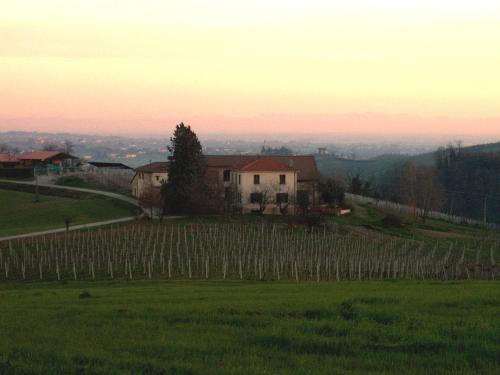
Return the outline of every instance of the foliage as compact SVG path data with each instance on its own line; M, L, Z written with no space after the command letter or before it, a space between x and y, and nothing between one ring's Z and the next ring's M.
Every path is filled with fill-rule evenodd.
M309 192L307 191L297 191L297 196L296 201L297 199L297 205L300 209L301 210L303 215L306 215L310 206L310 199Z
M433 168L425 167L418 167L411 162L407 162L402 174L400 183L401 189L401 202L415 209L419 208L423 209L423 219L425 220L429 211L439 211L443 203L443 188L437 178L436 172Z
M444 209L451 214L471 217L481 220L492 221L500 223L500 152L471 152L458 146L449 145L448 147L439 149L436 154L436 164L439 178L445 189L449 192L446 197Z
M290 149L284 146L282 146L278 148L267 147L263 146L261 150L261 155L272 156L288 156L293 155L293 151Z
M81 177L73 175L67 175L69 176L64 176L57 179L56 184L56 185L65 186L77 187L84 188L88 187L86 183Z
M181 122L175 130L168 149L171 153L170 162L168 168L168 181L162 188L162 196L165 207L165 212L176 214L188 214L201 213L210 211L210 192L205 180L206 169L205 160L202 153L202 147L196 134L192 131L190 126L186 126Z
M381 224L385 226L399 228L403 228L405 227L405 223L403 219L399 216L391 214L388 214L381 220Z
M345 192L344 188L340 182L332 178L330 178L320 182L318 189L321 195L323 201L331 207L339 207L344 204L345 196Z

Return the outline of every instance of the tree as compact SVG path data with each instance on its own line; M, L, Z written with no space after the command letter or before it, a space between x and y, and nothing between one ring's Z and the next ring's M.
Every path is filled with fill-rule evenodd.
M363 184L359 174L354 177L351 180L349 188L349 192L356 195L361 195L363 191Z
M422 218L424 222L428 216L429 212L433 210L436 211L440 210L443 204L443 200L444 194L442 186L438 180L436 171L432 168L426 168L422 167L417 170L417 181L416 198L418 207L422 210Z
M413 211L413 216L416 216L417 202L417 168L413 162L408 162L405 166L401 178L401 182L400 186L401 190L401 195L403 203L411 207Z
M435 169L426 167L417 167L413 162L408 162L405 167L401 176L401 195L403 203L413 208L413 215L417 216L417 207L422 211L422 219L425 221L428 215L431 210L439 210L442 205L444 195L442 186L439 182Z
M147 185L139 198L139 204L143 207L150 210L150 217L153 218L154 214L154 209L156 208L158 209L162 207L162 199L159 188L155 188L151 185Z
M293 155L293 154L292 150L284 146L278 147L276 148L262 146L261 153L262 155L273 156L288 156Z
M321 194L322 200L331 207L336 207L341 206L344 202L345 196L345 192L343 186L339 182L332 178L322 181L319 185L319 191Z
M43 151L58 151L58 149L57 145L56 145L52 143L48 143L43 146Z
M310 201L309 192L304 190L299 190L301 191L297 191L297 204L300 209L301 209L304 216L306 215L310 205Z
M209 190L204 179L206 171L205 161L202 152L202 147L197 136L191 129L191 127L180 123L176 128L167 148L171 154L170 161L168 168L168 181L162 189L162 193L164 204L164 211L169 213L178 214L189 214L203 212L207 210L209 201Z

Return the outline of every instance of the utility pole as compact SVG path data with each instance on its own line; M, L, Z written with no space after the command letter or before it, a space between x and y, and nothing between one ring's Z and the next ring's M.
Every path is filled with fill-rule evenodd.
M487 224L487 196L485 193L484 197L483 212L483 223L486 224Z
M454 209L455 193L456 192L453 192L451 198L451 202L450 207L449 216L453 216Z
M34 170L35 184L35 203L38 203L39 201L39 191L38 180L38 176L36 166L34 166Z

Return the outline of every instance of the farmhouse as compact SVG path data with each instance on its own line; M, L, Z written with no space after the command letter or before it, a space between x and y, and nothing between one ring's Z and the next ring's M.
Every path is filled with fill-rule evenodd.
M316 164L314 156L310 155L282 156L273 156L245 155L208 155L206 159L208 169L216 173L226 189L227 188L235 185L231 183L231 174L238 173L242 168L259 159L267 159L277 162L281 166L275 165L273 171L265 171L274 173L277 176L291 169L297 171L296 180L296 186L290 195L295 198L299 195L304 194L308 195L310 204L313 206L319 204L319 197L317 191L317 187L321 176ZM264 163L269 165L269 162Z
M167 172L168 162L154 162L135 169L135 174L132 180L132 195L140 199L145 193L151 193L151 191L159 192L161 185L168 181L168 174Z
M0 153L0 168L14 168L20 165L20 161L17 158L17 157L11 154L7 153Z
M58 169L67 168L74 168L78 166L79 162L79 158L64 152L54 151L35 151L19 154L16 157L21 165L26 168L27 167L31 168L36 167L54 168Z
M295 206L295 198L297 191L297 170L290 165L285 164L269 157L262 157L238 166L230 171L230 186L226 194L226 200L230 200L237 207L241 208L243 213L254 212L260 212L274 214L278 214L284 210L293 210Z
M235 207L245 213L257 211L267 213L294 212L298 195L307 195L311 206L318 204L317 187L320 175L313 156L270 156L248 155L205 155L207 168L206 177L208 183L220 187L221 195L227 206ZM136 173L132 181L132 191L134 196L139 198L152 189L158 191L162 184L168 180L167 166L169 162L155 162L136 169Z

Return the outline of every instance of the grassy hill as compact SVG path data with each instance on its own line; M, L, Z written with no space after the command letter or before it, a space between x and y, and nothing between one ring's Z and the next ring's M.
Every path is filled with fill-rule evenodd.
M497 281L483 281L430 279L413 281L389 278L385 281L258 281L226 279L187 279L187 275L166 279L147 279L145 258L138 256L137 279L117 278L108 281L76 282L72 278L49 282L4 279L1 267L0 298L2 305L0 320L0 374L50 373L55 374L316 374L495 374L499 372L500 292ZM353 206L353 215L327 218L331 230L345 241L361 236L369 240L380 235L388 243L394 243L394 237L431 242L438 252L445 253L453 243L453 251L461 252L464 241L473 241L475 251L487 237L500 236L475 227L456 225L436 220L420 221L387 221L387 214L368 204ZM203 217L184 217L174 224L225 224L246 223L277 224L281 231L298 224L283 216L265 217L250 215ZM110 228L111 232L133 233L124 247L118 246L117 257L126 248L140 250L141 246L133 246L134 233L145 241L159 226L173 223L142 222ZM133 225L147 227L147 236L130 229ZM211 247L205 243L195 249L200 252ZM108 258L104 257L101 265L109 267ZM305 229L293 228L305 235L309 235ZM489 259L490 251L482 251L482 255ZM154 265L157 273L161 272L161 264ZM102 243L96 240L96 245L103 251ZM74 240L82 233L72 232ZM84 267L85 276L89 274L89 267ZM112 235L107 243L113 247ZM36 262L32 272L38 273ZM299 243L309 247L309 241Z
M500 289L497 282L349 282L325 283L198 281L138 281L124 283L110 282L53 284L0 284L0 297L2 301L0 353L0 374L48 373L53 374L355 374L495 374L500 370L498 338L500 334Z
M34 203L34 194L9 190L0 190L0 237L65 227L65 218L72 218L72 225L101 221L124 217L131 216L134 208L130 204L114 199L91 195L87 195L83 198L73 198L54 196L40 195L40 202Z

